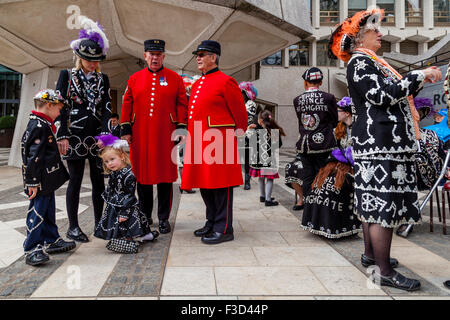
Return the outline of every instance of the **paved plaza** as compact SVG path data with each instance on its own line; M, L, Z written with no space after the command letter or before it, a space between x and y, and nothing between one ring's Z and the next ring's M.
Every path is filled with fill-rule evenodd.
M283 178L276 180L273 196L281 203L276 207L266 207L259 200L259 194L256 181L252 181L252 190L246 191L241 187L234 190L234 220L235 240L217 245L205 245L192 234L194 230L203 226L205 219L205 208L199 192L194 194L178 193L179 180L175 185L174 203L169 222L174 226L172 233L161 235L157 241L141 245L139 253L128 255L115 254L105 248L106 241L93 237L93 214L88 169L85 175L80 197L79 219L81 228L88 234L91 242L77 245L75 251L51 256L50 262L38 268L25 265L22 245L26 233L25 220L28 201L22 191L22 182L19 168L0 166L0 299L149 299L153 300L176 299L220 299L241 300L264 299L297 299L301 300L328 299L450 299L450 291L443 286L443 281L450 279L450 235L442 235L442 225L435 217L434 232L429 232L428 206L425 211L423 224L415 228L413 233L406 239L394 236L392 253L400 262L398 272L421 280L422 290L411 293L386 287L376 288L368 279L369 275L358 260L363 249L362 235L340 240L328 240L300 229L301 211L293 212L294 192L285 186ZM65 205L66 183L56 194L57 222L61 235L65 235L68 223ZM280 175L284 174L284 165L293 158L293 153L282 153ZM152 228L158 228L156 220Z

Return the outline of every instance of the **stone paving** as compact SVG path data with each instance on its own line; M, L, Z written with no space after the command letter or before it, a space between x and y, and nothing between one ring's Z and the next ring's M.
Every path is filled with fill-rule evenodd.
M435 232L430 234L426 208L424 214L424 224L415 228L407 240L394 236L392 254L400 260L399 272L421 280L422 288L419 292L410 293L385 287L375 288L368 283L366 270L358 263L363 247L362 235L340 240L328 240L299 229L302 211L291 211L294 200L293 191L284 185L284 166L294 155L286 152L281 157L280 179L276 180L273 196L280 201L280 206L268 208L260 203L256 181L252 181L252 189L246 192L240 187L235 189L234 223L235 241L213 246L204 245L191 232L204 224L204 207L199 192L195 194L182 194L174 192L174 203L170 221L174 227L172 233L160 236L157 241L144 244L137 255L121 255L112 253L105 249L105 241L93 237L93 218L87 169L81 194L79 217L81 227L92 239L89 243L78 245L75 251L51 256L51 261L38 269L24 264L22 244L25 234L24 226L27 202L21 186L20 168L0 167L0 284L0 299L185 299L366 299L450 299L450 292L442 284L443 280L450 279L450 236L442 235L442 225L435 221ZM61 236L65 235L68 223L65 211L65 185L57 193L57 222Z

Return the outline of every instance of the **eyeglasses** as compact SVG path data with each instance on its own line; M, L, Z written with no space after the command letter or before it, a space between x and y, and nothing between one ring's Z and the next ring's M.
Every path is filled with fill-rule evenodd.
M202 58L207 55L212 56L210 55L214 55L211 53L198 53L197 56L198 57Z

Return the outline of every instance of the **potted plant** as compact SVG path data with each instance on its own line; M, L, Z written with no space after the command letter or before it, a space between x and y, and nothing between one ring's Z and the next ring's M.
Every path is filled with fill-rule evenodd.
M16 117L9 115L11 116L6 116L0 117L0 147L3 148L7 148L11 147L14 131L16 121Z

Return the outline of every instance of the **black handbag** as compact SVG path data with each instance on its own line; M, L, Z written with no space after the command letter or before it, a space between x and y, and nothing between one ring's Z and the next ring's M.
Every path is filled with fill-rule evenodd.
M111 239L106 246L107 249L114 252L118 253L129 254L133 254L138 252L139 244L136 242L131 240L121 239Z
M421 140L419 140L421 151L415 154L415 161L418 191L423 191L431 189L439 177L443 164L443 148L442 144L434 131L425 129L421 129Z

